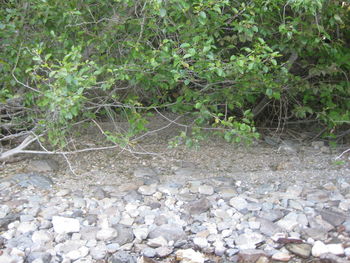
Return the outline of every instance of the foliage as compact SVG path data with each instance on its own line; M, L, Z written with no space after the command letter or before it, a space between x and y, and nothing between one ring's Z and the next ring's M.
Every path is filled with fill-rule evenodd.
M0 6L0 46L1 50L0 71L1 84L0 101L19 96L24 98L31 124L48 133L51 144L64 146L60 140L71 125L82 119L89 120L113 113L124 116L132 126L126 134L107 135L113 142L127 141L135 135L146 130L143 114L155 108L164 109L179 113L190 113L196 118L192 128L196 139L202 139L201 127L210 125L228 141L239 142L253 139L258 136L254 123L267 119L275 120L277 116L289 116L287 120L315 119L326 125L330 133L350 121L350 89L348 80L350 69L350 11L346 2L325 0L262 0L250 1L208 0L147 0L81 1L35 0L29 1L7 0ZM258 115L256 109L263 98L268 98L266 108ZM296 56L296 61L290 61L292 53ZM191 146L193 141L187 139L186 144Z

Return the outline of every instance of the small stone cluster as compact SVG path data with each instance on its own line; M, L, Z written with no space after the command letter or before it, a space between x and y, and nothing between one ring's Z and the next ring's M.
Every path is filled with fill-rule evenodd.
M276 261L287 262L313 258L330 260L326 262L350 262L350 185L344 182L338 185L330 183L319 189L297 183L282 189L260 187L248 189L241 187L241 183L228 177L217 177L206 179L189 181L185 183L177 182L159 183L159 177L145 172L143 181L129 182L118 187L106 186L95 187L88 193L66 189L56 189L49 177L38 174L15 175L0 182L0 263L22 262L37 263L73 262L78 263L106 262L110 263L143 262L169 262L174 259L183 263L198 263L215 261L224 262L267 262ZM142 179L142 171L138 170L137 175Z

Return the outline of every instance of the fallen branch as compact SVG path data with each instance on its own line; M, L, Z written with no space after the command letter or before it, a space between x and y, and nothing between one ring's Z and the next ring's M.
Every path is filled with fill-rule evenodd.
M10 150L6 151L2 153L1 153L0 157L0 161L3 161L14 155L26 152L23 150L26 148L32 143L37 140L38 140L38 137L32 136L34 135L29 135L29 136L25 138L21 144L14 148Z

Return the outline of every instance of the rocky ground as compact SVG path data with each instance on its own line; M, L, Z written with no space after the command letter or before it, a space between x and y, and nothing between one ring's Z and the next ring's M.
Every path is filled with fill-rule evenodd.
M305 145L285 141L274 144L267 138L251 148L209 142L197 151L182 148L169 149L162 143L149 142L141 147L148 155L108 152L93 152L70 157L68 165L65 159L36 157L16 163L2 165L0 188L0 263L25 262L36 263L73 262L77 263L176 262L188 263L219 262L350 262L350 168L348 156L343 156L338 162L333 159L339 152L331 152L323 142L315 142ZM94 146L97 141L89 140Z

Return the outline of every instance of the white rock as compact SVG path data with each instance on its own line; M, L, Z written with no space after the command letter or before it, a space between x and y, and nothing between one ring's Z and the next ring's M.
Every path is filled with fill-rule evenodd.
M198 246L198 247L202 249L208 247L208 245L209 245L207 240L203 237L197 237L193 238L193 240L194 244Z
M316 257L320 257L320 255L330 252L328 250L327 244L326 246L323 242L319 241L315 241L311 251L313 256Z
M138 192L143 195L150 196L148 195L152 195L156 192L157 188L156 185L143 185L138 188Z
M0 218L4 218L11 210L9 206L5 205L0 205Z
M146 239L149 233L149 229L145 227L141 227L133 229L133 232L134 234L137 239L142 240Z
M108 241L113 239L118 236L118 233L116 229L108 227L109 228L103 228L96 233L96 238L97 240Z
M83 246L81 247L77 250L73 250L67 253L66 256L70 259L74 261L79 259L88 255L89 251L89 248L85 247L87 246Z
M32 241L35 243L39 244L43 244L52 240L53 238L52 234L45 230L40 230L35 232L34 232L32 236Z
M204 255L202 253L194 251L193 249L184 249L176 251L176 260L182 261L180 262L182 263L204 263L204 262L206 259Z
M32 232L38 229L38 224L36 222L32 221L33 222L24 222L20 223L17 229L17 232L22 233Z
M72 218L63 217L59 216L54 216L52 217L52 221L53 227L55 232L59 234L66 233L80 232L80 225L79 220Z
M256 221L249 221L249 228L251 229L255 229L255 230L260 228L261 224L260 222Z
M229 202L231 206L238 210L242 210L246 208L247 208L248 203L244 198L237 196L239 197L235 197L231 198Z
M275 260L285 262L289 262L290 258L291 260L291 255L289 253L285 252L281 252L279 251L272 255L272 259Z
M201 194L207 195L211 195L214 194L214 188L212 186L208 185L202 185L198 187L198 192Z
M347 257L349 257L350 255L350 247L348 247L344 249L344 252Z
M149 246L154 248L164 246L164 247L168 245L168 243L166 239L162 236L157 237L152 239L148 239L147 244Z
M90 250L90 255L91 255L93 259L98 260L104 259L107 254L107 250L106 245L102 243L103 244L99 244L95 247L92 247Z
M344 255L345 251L344 253L344 248L342 244L328 244L326 245L329 253L340 256L340 255Z
M241 249L255 249L255 245L263 241L264 241L264 237L261 234L253 232L251 233L245 233L238 236L235 240L235 242L238 248Z

